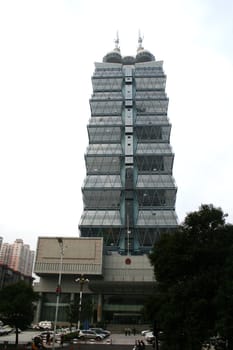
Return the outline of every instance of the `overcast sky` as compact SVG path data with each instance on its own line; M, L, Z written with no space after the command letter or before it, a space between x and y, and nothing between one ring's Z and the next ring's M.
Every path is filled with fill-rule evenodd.
M167 81L166 91L169 98L168 116L172 124L171 143L175 156L173 173L178 189L176 207L177 214L181 223L187 213L196 210L203 203L212 203L229 214L227 221L233 223L233 188L232 181L233 159L232 155L233 147L233 2L229 0L120 0L116 1L106 0L27 0L0 0L0 234L6 242L13 243L16 238L21 238L35 250L38 236L77 236L79 223L83 207L81 189L85 176L84 154L88 143L86 126L90 117L89 99L92 93L91 76L94 71L94 62L101 62L104 55L114 48L114 39L118 30L122 55L136 55L139 29L144 37L143 46L154 54L157 60L163 60Z

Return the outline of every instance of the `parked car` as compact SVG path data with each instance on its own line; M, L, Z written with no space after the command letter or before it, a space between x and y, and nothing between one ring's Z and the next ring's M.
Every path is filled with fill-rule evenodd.
M148 332L145 334L145 339L148 343L152 343L155 339L155 337L152 331Z
M5 335L6 335L5 331L1 326L0 328L0 336Z
M16 328L12 328L12 333L16 333ZM18 329L18 333L21 333L22 331L19 327Z
M0 327L0 336L2 335L6 335L10 334L13 330L13 328L8 325L3 325L5 326Z
M89 329L97 333L98 334L102 334L105 338L109 336L111 333L111 332L102 328L91 328Z
M50 321L40 321L38 324L40 329L42 329L49 330L53 328L52 322Z
M29 328L33 329L34 330L40 330L40 326L37 324L32 324Z
M85 340L90 339L100 341L104 339L106 337L102 334L97 334L95 331L91 330L80 330L78 338L81 340Z
M144 336L147 334L145 333L152 332L152 329L149 329L141 331L141 335Z
M33 342L35 339L35 338L39 337L41 339L41 343L46 343L48 338L47 337L49 333L49 339L51 343L53 340L54 332L52 331L44 331L42 332L41 333L37 335L32 338ZM60 341L61 335L61 334L56 333L55 338L55 342Z

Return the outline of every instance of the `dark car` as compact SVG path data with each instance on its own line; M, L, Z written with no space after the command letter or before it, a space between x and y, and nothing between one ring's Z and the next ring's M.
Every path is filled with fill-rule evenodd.
M5 331L1 326L0 328L0 336L5 335L6 335Z

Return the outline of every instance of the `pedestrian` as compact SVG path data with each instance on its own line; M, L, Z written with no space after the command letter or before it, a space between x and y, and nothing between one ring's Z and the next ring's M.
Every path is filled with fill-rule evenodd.
M64 334L61 334L60 341L61 347L63 347L64 339Z
M145 350L145 344L143 340L140 340L140 350Z
M42 339L38 336L36 336L33 341L32 346L32 350L37 350L42 348Z
M47 332L46 339L46 344L50 345L51 337L50 338L50 334L51 333Z

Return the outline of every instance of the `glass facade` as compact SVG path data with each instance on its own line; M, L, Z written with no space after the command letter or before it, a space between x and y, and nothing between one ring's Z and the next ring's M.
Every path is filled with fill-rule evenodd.
M87 126L89 142L85 156L86 170L86 177L82 188L84 208L79 227L82 237L104 237L105 252L117 251L121 254L141 254L149 252L159 235L173 229L177 226L177 219L175 211L176 193L177 189L172 174L174 154L170 145L170 139L171 125L167 117L168 99L165 91L166 79L161 61L156 61L151 53L139 47L136 57L130 56L122 57L118 48L106 55L101 63L96 63L92 79L93 93L90 100L91 117Z

